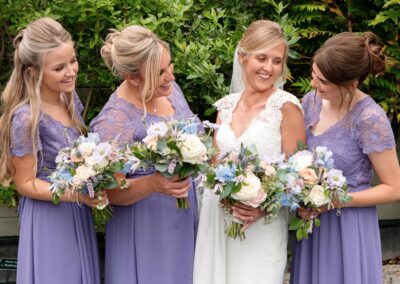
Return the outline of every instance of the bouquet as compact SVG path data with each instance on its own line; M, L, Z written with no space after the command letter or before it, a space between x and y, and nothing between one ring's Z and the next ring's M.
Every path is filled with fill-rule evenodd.
M189 176L196 177L202 172L206 171L208 167L208 163L216 151L212 146L212 130L216 127L212 124L204 121L203 126L210 129L207 133L199 134L197 129L198 123L195 122L195 117L192 118L154 123L147 130L147 136L140 142L135 143L130 149L133 155L140 159L140 166L144 168L152 166L165 177L169 178L177 174L181 180ZM176 203L176 207L180 209L185 209L189 208L189 203L187 198L177 198Z
M124 177L118 181L117 176L121 176L124 171L128 170L127 167L136 167L139 161L134 156L127 156L125 152L119 149L116 141L106 142L101 142L97 133L89 133L87 137L81 136L68 147L61 149L56 158L57 168L49 177L52 184L50 187L53 197L53 203L58 204L60 201L60 196L68 191L86 193L92 198L97 198L101 201L97 207L98 211L106 208L109 203L106 201L102 200L102 191L120 186L121 188L125 188L129 185ZM106 209L105 215L111 214Z
M257 152L254 146L246 148L242 144L239 152L232 151L220 159L205 175L204 187L211 189L220 196L221 202L228 208L235 203L240 202L246 205L268 212L268 218L271 219L277 215L282 205L279 203L280 197L284 190L284 182L285 170L279 168L279 163L269 163L258 158ZM225 233L228 237L235 238L239 237L241 240L245 239L245 234L242 230L244 224L239 220L234 217L232 223L226 228Z
M347 184L346 179L340 170L334 168L334 161L332 157L333 153L325 147L319 146L313 151L305 150L305 146L301 144L299 146L300 150L290 157L287 164L286 187L285 191L282 195L281 203L285 206L289 206L293 211L301 206L312 211L318 211L320 207L327 206L330 210L333 206L333 201L338 200L341 202L348 202L351 198L347 193ZM308 238L308 234L312 233L312 229L314 224L318 227L320 226L320 220L316 217L310 220L306 220L296 217L290 224L289 229L296 231L296 239Z

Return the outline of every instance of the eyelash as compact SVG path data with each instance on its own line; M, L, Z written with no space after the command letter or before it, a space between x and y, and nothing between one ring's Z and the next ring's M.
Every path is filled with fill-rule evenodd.
M171 68L173 63L171 61L168 66L168 68ZM161 70L163 71L160 71L160 77L165 71L166 70Z
M60 72L64 67L65 66L61 66L59 67L58 67L54 69L56 72ZM75 58L71 60L71 62L73 65L76 61L77 63L77 58Z
M273 60L273 63L277 65L279 65L283 62L280 60ZM257 59L259 60L257 61L263 62L268 59L266 57L262 57Z
M327 82L316 77L314 72L312 71L311 75L312 79L316 79L318 81L322 84L324 85L328 85L328 82Z

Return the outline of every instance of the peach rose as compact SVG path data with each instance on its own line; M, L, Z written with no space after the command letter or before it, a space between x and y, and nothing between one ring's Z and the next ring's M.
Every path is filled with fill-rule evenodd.
M301 170L300 169L299 174L303 179L306 184L310 184L311 185L315 184L318 178L313 169L307 168L305 168Z

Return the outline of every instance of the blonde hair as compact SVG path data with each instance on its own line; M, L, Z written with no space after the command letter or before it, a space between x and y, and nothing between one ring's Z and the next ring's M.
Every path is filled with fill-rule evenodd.
M278 23L268 20L257 20L250 25L242 37L238 46L238 55L246 55L256 53L262 50L271 49L279 45L284 44L284 53L282 65L282 72L281 76L276 81L282 81L278 84L283 84L286 79L288 72L287 64L288 48L288 43L284 33L282 29Z
M43 73L42 67L46 56L49 52L53 51L65 43L69 43L73 44L70 34L56 21L48 17L44 17L36 20L31 23L16 36L13 43L15 49L14 56L14 68L9 80L6 85L1 97L0 122L1 127L0 132L0 184L7 186L9 185L15 172L15 170L11 162L10 148L11 138L11 123L12 117L16 109L25 104L28 104L30 109L30 119L29 124L33 153L36 162L37 160L37 149L35 141L39 135L38 130L40 115L41 99L40 92ZM74 95L71 93L66 94L68 99L67 103L70 116L74 127L82 133L85 133L85 127L75 113ZM34 168L33 176L36 176L37 168Z
M123 78L127 75L139 75L141 68L144 68L144 84L141 95L143 106L146 112L145 103L152 99L154 93L159 83L161 58L164 47L169 53L169 47L167 43L158 38L156 34L143 27L135 25L132 25L125 28L121 31L113 30L107 37L104 45L101 50L101 55L105 63L113 72L116 76Z

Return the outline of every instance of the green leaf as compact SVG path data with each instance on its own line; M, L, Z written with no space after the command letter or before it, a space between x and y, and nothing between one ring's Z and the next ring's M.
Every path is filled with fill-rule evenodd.
M110 189L117 188L119 185L118 181L114 178L111 179L113 180L111 180L107 183L103 185L103 188L106 189Z
M156 170L162 173L166 172L168 169L168 165L166 164L155 164L154 166Z
M291 221L289 226L289 230L298 230L304 226L304 220L300 218L297 217L295 218Z
M303 233L301 229L298 229L296 232L296 238L299 242L303 237Z
M230 183L226 185L223 190L221 194L221 198L224 198L230 195L234 186L234 184Z
M301 140L298 140L297 143L297 149L300 151L306 150L307 147L306 146Z

